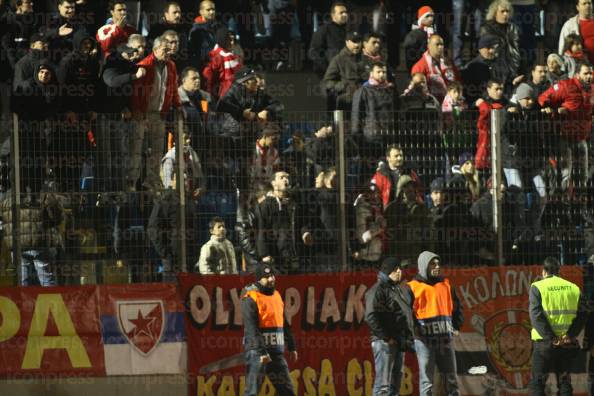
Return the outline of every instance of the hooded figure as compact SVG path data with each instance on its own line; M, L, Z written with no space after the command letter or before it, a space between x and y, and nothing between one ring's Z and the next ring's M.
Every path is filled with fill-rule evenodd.
M416 320L415 339L415 347L419 368L419 375L421 394L431 394L433 383L434 367L438 368L446 389L446 393L450 395L458 394L456 361L452 337L457 334L463 322L462 310L454 288L450 284L449 280L441 275L441 261L438 255L429 251L423 251L418 258L418 273L414 279L408 283L414 295L413 312Z
M27 79L20 85L16 87L13 99L13 111L17 113L21 120L33 120L42 121L48 119L61 110L61 102L59 92L59 87L54 66L47 58L43 58L33 65L32 76Z
M79 114L97 110L97 103L100 65L96 40L83 29L80 29L74 35L73 42L74 50L63 58L59 65L58 72L58 78L64 89L63 94L65 98L64 109L67 113L70 111Z
M33 77L35 65L39 63L39 61L48 57L48 51L45 50L29 48L29 52L18 60L14 66L13 90L16 91L19 86L32 77ZM31 37L31 42L40 41L47 43L46 38L41 35L36 34Z

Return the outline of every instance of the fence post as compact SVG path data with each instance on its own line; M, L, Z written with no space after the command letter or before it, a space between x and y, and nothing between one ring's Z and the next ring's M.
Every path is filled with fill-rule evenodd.
M337 133L337 145L336 152L338 156L337 169L339 196L339 219L339 233L340 231L339 243L341 270L344 271L348 270L347 251L347 238L346 205L346 170L345 145L345 130L344 111L336 110L334 113L334 125L333 127Z
M492 198L493 220L493 230L496 235L496 257L498 265L503 265L503 233L502 210L501 204L502 200L502 194L500 188L502 181L501 137L505 114L505 110L491 110L491 134L490 138L491 144L491 157L492 185L491 190Z
M10 172L11 176L12 214L12 262L16 264L17 280L19 287L22 283L22 263L21 256L20 233L20 227L21 223L20 218L21 196L20 156L19 133L19 121L17 113L13 113L13 124L11 142L12 172ZM33 163L28 166L35 166Z
M187 250L186 245L187 241L186 218L186 204L185 181L184 141L184 120L180 111L176 111L176 139L175 143L176 147L176 189L179 195L179 211L178 215L180 236L179 241L180 244L179 249L179 257L182 272L187 272L187 259L186 254Z

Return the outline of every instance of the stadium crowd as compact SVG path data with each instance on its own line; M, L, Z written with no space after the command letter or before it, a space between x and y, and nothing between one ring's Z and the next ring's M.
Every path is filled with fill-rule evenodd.
M2 192L3 250L13 248L13 216L18 213L24 285L38 280L43 286L57 283L58 263L84 251L69 229L95 229L110 258L131 259L140 255L159 268L159 279L170 280L179 269L181 240L190 268L201 274L251 272L257 262L271 263L284 274L339 270L340 247L345 243L350 269L377 268L387 254L408 263L429 248L451 266L495 264L491 166L491 110L504 109L501 145L504 182L498 188L502 196L506 263L531 264L552 253L567 263L594 261L592 171L592 63L594 59L594 18L591 0L541 2L534 0L434 1L417 9L408 1L374 6L277 1L233 2L193 1L145 2L66 0L39 2L15 0L1 3L0 88L2 92ZM295 123L290 110L266 87L269 74L298 70L303 53L320 78L327 111L344 110L346 175L338 175L338 126L329 116ZM177 192L175 133L182 134L185 204ZM345 176L347 190L345 223L340 220L339 176ZM22 193L15 213L10 173L15 173ZM146 230L147 245L125 232L139 228ZM179 208L185 210L185 234L180 232ZM341 239L341 227L347 227L347 241ZM11 132L16 129L19 142L11 141Z

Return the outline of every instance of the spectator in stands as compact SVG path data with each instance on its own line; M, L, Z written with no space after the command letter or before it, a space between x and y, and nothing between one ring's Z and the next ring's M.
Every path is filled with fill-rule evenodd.
M50 58L57 65L67 53L73 50L73 40L75 33L85 28L76 14L75 0L58 0L58 14L52 15L48 20L46 25L40 28L40 32L44 34L48 39L49 43Z
M513 8L509 0L493 0L488 9L486 16L486 22L481 28L481 36L490 35L497 37L499 41L498 46L498 55L495 61L499 70L506 70L509 72L503 81L504 85L512 84L516 85L523 79L522 58L520 51L518 27L512 22Z
M105 58L115 51L119 45L127 43L128 39L131 35L136 33L136 29L128 23L127 14L127 6L125 0L111 0L109 4L109 11L111 15L111 22L105 25L98 30L96 36L97 41L100 45Z
M458 189L461 187L469 193L471 203L479 199L483 191L483 186L478 172L474 165L474 155L468 152L465 152L460 155L458 159L458 164L452 167L452 177L448 184Z
M129 138L132 134L133 127L130 103L133 81L143 78L146 73L146 69L137 66L135 62L139 51L123 43L107 57L100 76L105 86L105 97L100 100L101 113L99 119L98 134L97 139L101 147L98 153L98 179L104 182L104 191L124 191L124 172L129 165L128 148L131 144Z
M527 83L534 91L534 99L538 98L541 94L547 90L550 86L546 78L547 66L543 64L537 62L532 66L531 73L531 79Z
M479 110L479 117L477 123L478 136L476 148L474 164L477 170L485 172L491 167L491 152L490 144L491 110L503 109L507 106L508 102L503 93L504 87L502 81L490 80L487 84L486 95L483 99L479 99L477 103Z
M168 49L172 60L176 65L176 69L182 70L189 64L189 60L187 54L187 50L185 54L184 51L180 49L180 38L177 32L173 30L166 30L161 37L167 41Z
M280 134L280 129L276 124L271 123L260 129L258 138L255 143L255 147L252 152L252 158L249 177L251 186L253 182L264 181L270 180L275 171L279 170L280 164L280 158L277 146Z
M386 220L383 214L383 207L381 193L372 180L368 190L359 195L356 199L354 203L356 219L356 229L357 247L354 254L355 260L360 261L357 266L370 269L378 267L385 249L386 240L387 224Z
M149 190L156 190L163 187L159 177L159 164L163 149L163 144L165 129L164 119L171 110L180 106L180 102L177 84L177 73L175 64L171 61L167 43L163 38L156 38L153 43L153 52L137 64L146 70L146 75L133 83L133 92L131 100L133 116L137 123L134 136L131 137L130 158L130 169L128 169L128 189L133 192L140 176L141 154L142 145L145 139L150 150L146 162L146 177L143 184Z
M578 73L571 79L560 81L545 92L539 97L538 101L544 112L551 114L557 113L561 121L559 133L560 133L558 146L560 163L565 165L561 186L564 191L571 185L576 186L585 186L589 169L589 143L592 133L592 84L592 66L583 64L576 69Z
M262 218L260 212L261 208L260 204L266 199L266 196L270 190L269 183L257 182L251 190L249 199L247 205L238 212L235 230L239 247L243 254L243 261L242 268L249 273L261 261L256 248L256 236L257 230L261 229L257 222Z
M442 103L441 109L442 113L451 115L454 114L458 114L467 109L467 107L463 93L463 86L458 82L452 82L448 87L447 94Z
M203 69L202 73L207 82L207 90L214 98L223 98L232 85L236 74L240 70L242 66L239 58L230 51L231 43L228 29L224 26L217 29L215 37L216 41L216 45L209 53L210 60L207 66Z
M332 125L326 125L317 130L313 135L306 149L308 158L314 165L314 173L318 174L325 169L336 165L336 137L334 133Z
M405 111L408 110L421 110L425 109L438 110L441 106L437 99L430 93L427 84L427 79L424 73L416 73L412 75L410 84L400 97L401 110Z
M361 60L364 65L366 72L370 73L374 63L381 62L385 63L384 55L383 57L382 52L382 38L379 34L371 32L365 35L362 42L362 56ZM392 76L391 73L387 75L388 80L392 80Z
M30 286L38 284L43 287L53 286L57 284L57 262L58 255L65 246L64 238L60 230L65 218L64 208L59 197L52 193L42 193L38 201L24 202L18 206L20 224L18 234L21 252L21 257L13 260L21 259L21 286ZM12 237L13 225L14 202L12 200L12 196L9 192L0 203L0 214L3 225L3 231L2 235L7 248L12 250L14 241Z
M395 129L394 113L397 108L398 98L393 84L387 81L387 66L383 63L377 62L372 65L369 75L369 80L354 93L352 106L351 121L352 134L359 140L361 150L365 151L368 156L377 158L381 156L384 144Z
M148 222L147 227L147 234L151 243L161 260L162 268L161 280L164 282L176 282L176 272L181 270L181 257L179 249L181 240L186 241L186 262L190 265L196 257L193 241L188 241L188 235L195 235L193 227L195 213L194 209L195 205L186 203L184 207L186 211L186 233L182 235L179 219L180 218L179 209L181 208L179 196L179 192L173 188L169 188L156 195Z
M266 126L268 122L275 122L281 118L284 107L280 102L269 95L266 91L259 88L257 74L253 69L243 68L237 74L234 84L221 99L217 106L217 111L229 114L233 122L222 125L223 133L233 139L231 150L238 165L237 186L243 199L248 197L245 193L248 185L248 171L253 153L253 146L261 129Z
M428 41L431 36L437 33L434 23L435 15L433 9L428 6L421 6L417 13L417 23L412 25L412 30L407 35L404 40L405 61L407 70L410 70L426 51L428 46Z
M419 195L419 182L408 175L402 175L398 180L396 187L395 200L389 203L384 209L384 214L387 221L388 238L386 253L409 263L413 262L415 255L419 254L422 250L423 244L427 242L428 238L429 222L428 212L424 203L423 189Z
M181 83L178 89L178 93L180 98L182 108L185 114L185 118L187 123L187 127L195 147L201 158L206 164L209 150L208 131L211 122L209 114L216 108L216 104L212 102L212 97L205 91L201 89L201 82L199 73L197 69L192 67L187 67L180 73Z
M188 43L188 36L190 29L190 27L183 19L182 11L180 5L175 1L167 1L163 10L163 16L159 23L155 24L150 27L148 38L150 40L160 37L168 30L172 30L176 32L178 36L178 49L176 57L173 59L179 71L182 70L189 64Z
M323 77L332 59L343 49L347 34L346 27L348 22L349 16L346 4L339 1L333 3L330 10L331 20L329 23L323 25L313 34L308 54L313 63L313 68L320 78Z
M565 39L565 46L563 52L564 65L564 69L567 73L567 78L573 78L576 73L576 68L578 64L589 63L583 50L583 39L577 34L571 34L567 35Z
M516 90L515 96L517 104L509 107L504 130L501 140L502 152L502 164L509 193L513 193L510 187L515 186L519 192L516 196L515 202L520 204L514 206L515 212L514 217L520 219L530 229L523 233L526 237L543 235L540 223L546 201L546 187L542 175L547 155L544 149L545 145L544 133L546 129L537 102L536 90L528 84L521 83ZM528 213L525 209L525 195L528 191L532 193L532 204Z
M411 69L411 75L417 73L423 73L426 77L429 91L441 104L447 93L447 85L458 80L457 72L449 60L444 57L444 42L440 35L433 34L428 42L428 49Z
M257 250L264 263L273 263L280 271L292 273L302 271L304 263L299 259L306 257L308 248L314 244L313 236L310 225L311 219L306 214L309 208L304 204L297 201L289 195L290 182L288 173L279 169L274 175L271 181L272 190L260 205L260 218L257 222L259 226L257 240Z
M199 15L194 19L194 23L189 34L189 48L192 64L195 67L199 70L202 70L209 60L209 52L216 46L216 32L222 25L217 21L215 3L211 0L202 0L200 3Z
M358 32L354 31L348 33L346 38L345 47L331 60L322 82L328 97L329 110L343 110L350 111L352 107L352 99L353 95L367 77L363 64L361 62L361 37Z
M195 272L202 274L237 274L238 272L236 261L234 245L226 238L226 230L224 220L219 217L214 217L209 221L210 240L201 247L199 260L195 266Z
M27 80L33 77L35 64L37 64L40 60L48 57L48 42L46 37L40 34L36 33L31 36L29 52L19 59L15 65L12 86L13 90L15 90Z
M145 57L146 45L146 39L142 35L138 34L132 34L128 39L127 46L136 50L136 52L131 56L130 60L134 62L138 62Z
M382 161L379 165L377 171L373 177L372 182L376 187L381 197L384 207L386 207L397 198L398 192L398 185L401 178L405 176L414 182L418 201L423 203L424 199L423 195L424 189L416 172L405 163L404 152L403 148L397 145L390 145L386 152L386 162Z
M2 31L4 33L1 38L2 52L4 59L2 62L8 61L10 65L11 70L14 71L15 65L28 51L30 47L30 39L32 35L36 33L39 27L39 19L35 17L34 10L34 3L30 0L17 0L12 2L15 8L14 11L10 10L3 16L2 21L5 25ZM10 77L13 73L7 74L3 74L3 76Z
M206 190L206 179L203 173L202 168L201 159L192 147L192 143L190 135L184 133L183 138L184 145L183 149L184 167L184 190L192 200L196 200L200 198ZM165 155L161 160L161 180L165 189L176 188L177 174L177 165L176 146L174 145Z
M558 54L553 53L548 55L547 60L547 79L550 86L551 86L562 80L567 79L568 77L564 69L564 62Z
M592 0L577 0L576 3L578 14L566 21L563 26L559 38L558 54L563 55L566 48L566 39L571 34L576 34L583 38L584 49L588 57L590 64L594 64L594 18L592 4Z
M97 43L94 38L87 33L84 29L80 29L73 37L73 51L63 57L59 65L58 74L58 80L65 90L64 95L63 110L67 112L68 121L72 122L76 122L84 120L92 121L96 118L98 107L97 99L99 94L99 73L100 69L99 54L97 47Z
M465 95L470 103L474 103L479 98L483 95L487 82L491 79L503 81L507 78L508 70L502 68L502 64L496 60L499 41L497 37L492 35L485 35L480 37L478 44L479 55L465 65L461 71L461 75L465 91Z
M21 174L23 192L28 188L34 193L41 191L42 186L49 173L48 165L50 150L52 146L55 133L57 115L61 109L61 98L59 94L59 86L55 71L51 62L46 59L42 59L35 66L33 76L17 87L12 105L14 111L19 117L21 124L20 136L21 140L19 145L21 161L25 164L34 164L23 168Z

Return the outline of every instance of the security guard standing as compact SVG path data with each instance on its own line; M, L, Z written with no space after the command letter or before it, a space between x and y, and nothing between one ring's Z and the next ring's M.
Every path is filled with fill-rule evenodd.
M275 271L273 267L263 263L256 268L256 282L247 286L241 293L241 309L244 326L244 344L247 369L246 375L245 396L257 396L265 374L275 386L278 396L296 396L289 374L288 366L284 356L285 342L293 361L297 361L298 357L294 340L284 314L284 304L280 295L275 289Z
M531 395L545 396L545 389L548 373L553 372L557 375L559 392L560 396L571 396L573 390L571 384L570 371L572 358L576 356L579 346L576 338L584 326L586 318L586 312L583 300L578 286L558 276L560 269L559 260L548 256L544 261L542 273L543 279L532 284L529 297L529 306L532 329L531 337L534 343L532 358L532 376L529 387Z

